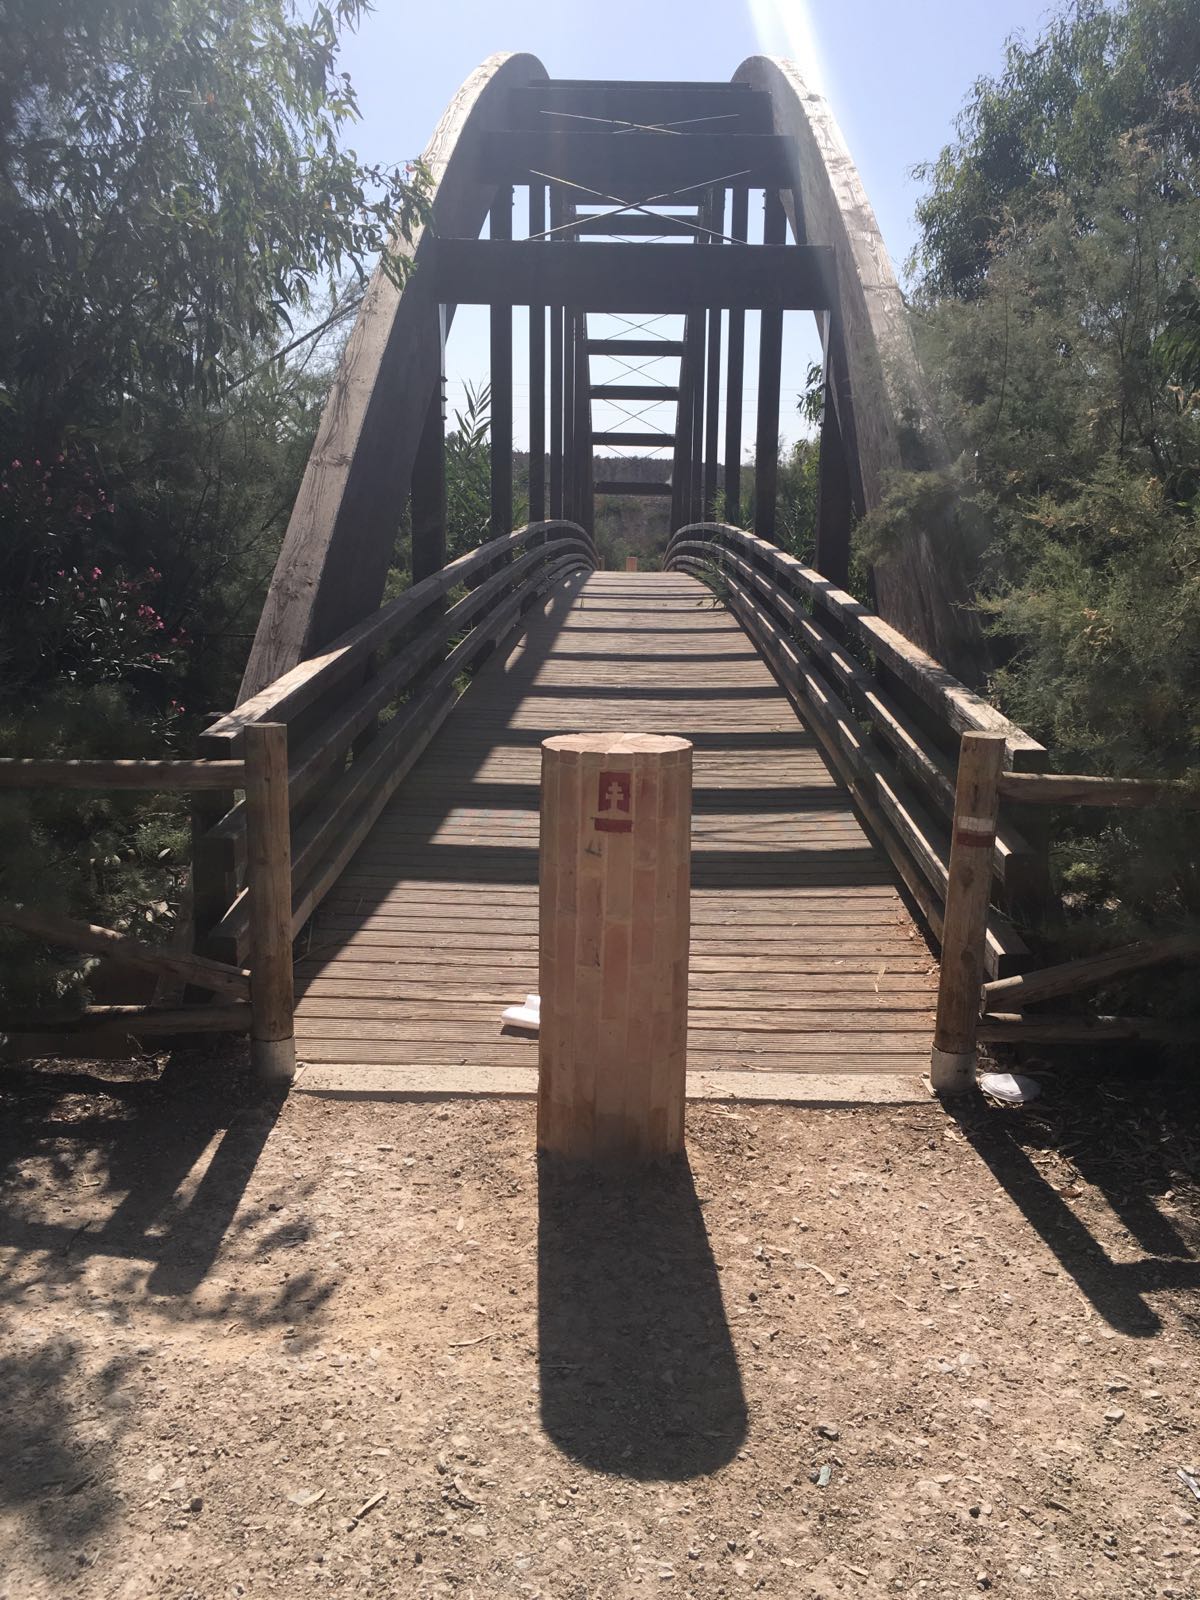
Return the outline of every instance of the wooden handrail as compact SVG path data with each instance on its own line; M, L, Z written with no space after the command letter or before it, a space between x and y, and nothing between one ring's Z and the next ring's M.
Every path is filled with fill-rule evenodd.
M297 933L332 884L382 808L455 704L461 675L519 625L523 613L558 578L595 564L592 541L572 523L556 522L521 531L538 535L538 546L513 560L513 536L492 541L471 556L484 558L471 571L488 573L476 588L448 609L435 611L423 629L303 736L289 772L289 797L293 808L292 931ZM220 907L201 932L204 950L239 961L249 949L251 919L246 891L237 887L234 871L247 809L240 801L197 831L195 857L229 886L223 895L202 881L207 903ZM298 706L294 691L304 675L304 709L343 677L345 657L335 650L334 677L326 683L298 668L286 676L292 685L281 698L273 686L218 724L222 741L240 740L254 723L245 716L258 702ZM409 615L420 617L429 605L428 595L448 590L447 567L427 581L426 600ZM375 729L377 715L398 700L402 702L391 720ZM380 633L365 626L354 634L380 642ZM545 528L563 530L560 537L542 538ZM214 736L211 729L203 737L206 748ZM489 571L498 559L505 563L499 571Z
M701 553L737 548L769 567L781 582L802 594L813 606L850 630L886 667L957 732L975 731L1004 733L1009 765L1017 769L1040 765L1045 758L1045 748L861 602L788 553L742 529L719 523L696 523L678 529L667 547L666 564L670 566L684 544L692 544Z
M830 675L835 684L872 723L875 733L888 745L898 765L909 779L914 779L947 819L953 812L955 773L953 761L934 746L905 712L890 699L879 682L836 637L779 589L767 574L728 551L722 558L786 623L806 650ZM1041 855L1010 823L1004 822L998 827L993 862L996 879L1016 900L1026 898L1030 882L1040 874ZM684 543L681 550L697 547ZM945 862L939 870L944 878Z
M328 721L302 747L289 768L289 796L293 807L303 801L377 715L401 695L414 677L435 659L440 649L519 579L550 556L557 560L560 552L577 547L580 554L590 554L590 546L572 537L528 553L500 572L492 575L449 609L437 613L425 630L379 668L349 700L340 703ZM237 803L214 826L208 835L214 839L230 839L239 835L244 825L244 802ZM210 738L213 730L209 728L203 737Z
M874 835L884 847L902 880L921 908L935 937L941 940L950 855L948 826L934 819L917 796L910 793L865 734L851 704L841 698L832 675L823 678L801 642L790 642L785 628L768 615L736 573L723 573L732 611L750 635L813 730ZM985 958L988 975L1002 975L1031 960L1028 948L1007 919L997 911L990 912L985 929ZM676 555L676 565L704 577L701 562L685 553Z
M1006 773L1000 777L1000 792L1003 797L1025 804L1129 808L1172 806L1195 809L1200 807L1200 786L1183 780L1162 780L1051 773L1040 774Z
M0 789L58 788L92 790L186 790L226 790L244 785L245 765L241 760L159 760L155 759L99 760L0 758Z
M481 573L490 574L493 567L529 543L540 543L549 556L560 533L594 551L590 537L580 525L559 519L533 523L474 549L415 585L345 633L319 654L302 662L208 728L204 735L206 747L215 749L220 741L233 748L243 728L251 722L276 721L287 723L356 668L366 665L372 654L390 644L430 608L441 603L452 590Z

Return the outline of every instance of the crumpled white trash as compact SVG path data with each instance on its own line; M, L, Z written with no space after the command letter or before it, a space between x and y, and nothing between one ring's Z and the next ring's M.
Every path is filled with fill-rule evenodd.
M1006 1104L1026 1104L1039 1098L1042 1092L1039 1082L1023 1075L1001 1072L984 1072L977 1075L976 1083L980 1091Z
M524 1005L516 1005L506 1008L502 1014L502 1021L506 1025L537 1033L540 1028L540 996L536 994L527 995Z

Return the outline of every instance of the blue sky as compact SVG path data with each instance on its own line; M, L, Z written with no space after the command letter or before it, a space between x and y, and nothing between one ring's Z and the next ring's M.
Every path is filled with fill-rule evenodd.
M954 119L975 78L1000 68L1005 38L1014 33L1036 34L1051 9L1044 0L923 0L920 4L864 0L604 0L600 3L469 0L376 0L377 9L345 43L342 60L358 92L363 117L348 138L365 160L392 162L419 155L455 88L480 61L496 50L522 50L538 56L552 77L695 79L727 80L745 56L757 53L791 56L811 83L828 97L859 169L894 262L901 266L914 241L913 210L921 188L909 175L913 165L935 157L952 133ZM460 312L448 351L451 409L461 401L463 383L487 377L486 315ZM787 416L814 345L804 317L791 314L785 351L784 434L794 437L799 425ZM526 427L519 386L514 398L519 443ZM518 312L517 337L524 335L523 316Z

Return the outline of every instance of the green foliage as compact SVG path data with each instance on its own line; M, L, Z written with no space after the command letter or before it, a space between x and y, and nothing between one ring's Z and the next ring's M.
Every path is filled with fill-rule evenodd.
M136 793L95 793L51 789L37 794L0 790L0 877L4 897L130 930L149 940L169 932L177 915L188 843L186 801L179 796L152 796ZM0 756L27 755L32 748L43 755L80 759L162 755L172 729L142 715L119 684L63 684L32 711L0 718ZM42 950L25 936L0 928L0 1013L6 1015L67 1016L88 996L88 979L97 963L64 950Z
M796 408L811 432L778 453L775 543L805 563L811 562L815 550L820 458L819 432L823 416L824 396L823 370L819 364L810 363L807 371L805 390L797 397ZM754 521L754 482L752 474L749 481L749 501L745 525L752 528Z
M454 427L446 437L447 535L448 559L454 559L484 543L490 537L491 503L490 386L485 383L478 386L466 385L464 408L454 414Z
M668 507L670 503L667 499L640 498L635 496L609 497L597 499L594 534L596 546L603 569L613 571L623 571L628 557L636 557L641 571L660 570L670 532ZM650 469L661 474L662 462L649 457L632 459L640 463L645 462ZM623 458L620 465L620 471L635 470Z
M292 0L62 0L48 10L43 0L0 0L0 221L7 245L0 283L0 392L35 446L58 445L64 430L111 422L163 397L212 399L237 372L246 346L276 340L296 311L306 311L314 284L349 272L361 278L388 241L395 218L405 231L422 209L421 189L402 170L364 167L338 141L356 109L352 87L337 69L337 34L364 14L365 0L318 4L307 17ZM390 252L385 257L397 273L402 260Z
M1059 769L1195 779L1200 773L1200 165L1200 0L1126 0L1108 10L1092 1L1066 10L1034 46L1011 43L1002 79L977 83L960 123L960 137L926 173L932 188L922 204L916 332L955 461L948 471L900 476L859 532L867 556L883 555L917 526L974 563L977 601L996 646L993 692L1008 713L1048 744ZM1200 828L1180 815L1075 813L1056 820L1058 866L1077 944L1107 926L1126 934L1200 915Z
M6 246L0 265L0 744L6 754L131 755L185 750L205 712L229 706L328 385L327 353L317 335L346 321L375 256L399 279L406 261L388 242L425 213L423 172L364 167L341 140L356 111L352 86L337 69L337 34L364 14L365 0L314 1L312 13L287 0L0 0L0 215ZM108 924L168 928L179 896L184 822L175 801L74 795L6 795L0 820L0 894L55 903ZM80 999L90 968L59 951L18 955L6 936L2 1001L48 1006Z
M802 438L781 454L778 471L776 510L776 543L805 563L811 563L815 547L819 462L819 440L811 438Z
M1054 18L1034 45L1010 40L1002 75L977 80L958 121L957 138L933 163L917 170L930 189L916 210L922 234L911 264L926 295L968 297L982 289L993 261L1028 223L1037 226L1047 209L1064 203L1086 228L1094 191L1112 176L1119 135L1137 128L1155 154L1164 199L1188 195L1200 143L1196 98L1200 77L1200 17L1195 0L1130 0L1108 7L1099 0L1077 0Z

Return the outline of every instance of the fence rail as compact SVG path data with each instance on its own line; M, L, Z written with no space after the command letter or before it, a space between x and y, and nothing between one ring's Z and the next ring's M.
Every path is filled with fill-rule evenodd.
M1188 783L1064 774L1025 775L1003 771L1002 736L993 733L964 734L957 789L931 1073L934 1088L943 1095L965 1092L974 1082L978 1043L1033 1044L1145 1039L1176 1041L1197 1039L1199 1030L1189 1025L1138 1017L1024 1014L1023 1007L1067 995L1088 992L1125 973L1200 956L1200 938L1185 934L1128 945L1112 952L983 983L987 890L978 866L980 852L991 849L1000 799L1015 792L1025 801L1045 805L1200 808L1200 791Z
M273 910L282 894L290 902L290 842L286 807L287 729L279 723L264 723L250 728L240 760L71 761L0 759L0 788L64 787L96 790L221 791L231 784L245 790L252 902L249 968L199 955L151 946L123 932L27 906L0 902L0 922L43 942L101 956L115 964L208 992L226 1002L220 1005L87 1007L80 1019L42 1029L23 1019L6 1019L0 1034L4 1056L11 1059L40 1054L74 1054L103 1042L153 1035L222 1031L250 1032L254 1068L263 1079L289 1079L295 1066L291 938L282 939L280 920Z

